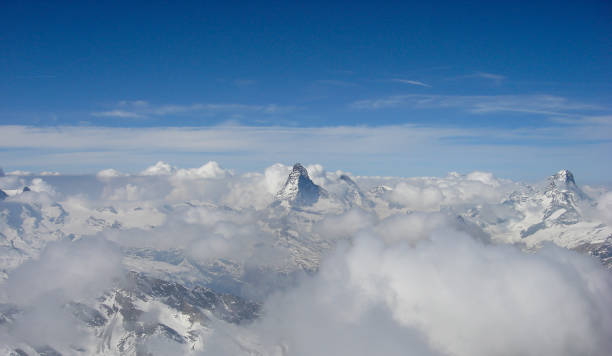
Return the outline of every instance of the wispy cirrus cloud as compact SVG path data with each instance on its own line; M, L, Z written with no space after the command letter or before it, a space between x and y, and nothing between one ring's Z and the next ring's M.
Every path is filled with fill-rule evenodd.
M111 110L109 111L94 112L90 115L97 117L106 117L127 118L143 118L144 116L140 114L133 112L122 110Z
M426 87L431 87L431 85L425 83L420 81L404 79L400 78L394 78L390 81L399 83L412 85Z
M325 85L343 87L350 87L359 86L355 83L343 80L326 79L322 80L316 80L315 83Z
M612 115L597 115L593 116L584 116L576 118L565 118L567 117L552 118L551 120L562 124L575 125L583 125L587 124L591 125L612 126Z
M351 109L373 110L405 107L415 109L459 109L476 114L482 114L498 112L508 112L523 113L552 116L575 116L584 111L605 110L603 106L576 101L563 97L551 95L496 95L486 96L478 95L472 96L450 95L414 95L395 95L377 99L370 99L357 101L350 104Z
M499 83L500 82L506 79L506 77L502 75L486 72L477 72L469 76L470 77L480 78L492 80Z
M267 104L257 105L234 103L197 103L186 105L164 104L166 105L154 105L142 100L135 101L121 101L117 103L116 107L111 110L92 112L91 115L97 117L134 118L161 117L172 115L178 115L199 114L203 115L232 114L259 113L262 114L284 114L296 110L296 107L273 104Z
M495 85L499 85L508 78L501 74L492 73L490 72L477 71L472 73L468 74L450 77L445 80L452 80L475 79L482 79L492 81Z

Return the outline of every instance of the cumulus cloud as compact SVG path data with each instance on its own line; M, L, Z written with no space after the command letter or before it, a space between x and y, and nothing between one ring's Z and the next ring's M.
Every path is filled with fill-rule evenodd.
M206 285L265 302L262 316L251 324L229 325L212 317L206 327L204 354L323 355L335 354L368 355L447 355L606 355L612 347L609 336L612 332L612 278L595 258L546 244L539 250L526 252L523 245L500 244L481 223L519 214L500 202L521 185L482 171L422 178L358 177L342 171L328 171L319 164L305 165L315 183L323 186L342 209L286 208L272 204L292 168L279 162L259 172L236 174L212 160L196 168L182 168L160 161L137 174L123 174L111 169L95 176L0 177L0 188L16 192L0 204L1 252L27 253L18 261L5 253L0 290L1 301L19 305L22 310L10 327L0 326L0 344L50 345L69 354L74 348L99 342L92 333L78 327L64 305L73 301L91 301L104 294L127 269L191 285ZM148 349L169 353L184 352L182 347L157 334L148 341ZM608 191L597 191L597 210L603 221L611 221L612 197ZM371 204L349 204L350 189L357 189ZM164 316L152 305L142 318L154 323ZM469 216L456 213L478 209L481 220L469 221ZM26 184L32 191L21 192Z
M41 173L40 171L40 176L57 176L62 175L58 172L52 171L42 171Z
M20 305L26 305L43 298L50 296L58 296L67 301L98 297L101 292L108 288L114 278L120 276L120 254L113 246L104 241L96 239L83 239L73 242L69 241L50 243L41 254L39 258L25 263L11 273L5 283L5 291L10 302Z
M389 194L391 201L412 210L425 211L437 211L440 207L461 204L497 203L503 199L510 190L516 189L516 185L510 182L497 179L491 173L475 171L464 176L453 172L444 178L417 178L398 182Z
M124 176L126 175L122 173L115 169L111 169L113 168L109 169L106 169L102 170L97 173L97 177L102 178L100 179L105 179Z
M176 167L174 167L169 164L162 161L158 161L155 165L148 167L139 174L144 175L170 175L176 172Z
M463 233L447 230L432 234L431 239L419 242L414 248L403 239L367 234L356 238L352 246L345 246L327 260L317 276L305 281L296 289L271 299L267 305L267 314L254 328L269 345L270 350L287 350L279 353L292 355L337 354L368 355L372 354L399 355L409 350L422 355L573 355L577 354L604 355L611 349L612 315L607 307L612 300L612 280L608 272L593 260L550 245L534 254L526 254L515 247L481 244Z
M91 238L72 242L66 241L49 243L39 257L26 262L10 273L1 288L2 300L18 307L20 311L9 327L0 329L0 340L9 345L18 345L29 351L32 347L39 350L50 347L61 352L82 348L87 349L94 341L91 334L87 332L85 325L76 319L67 304L75 301L91 303L108 290L114 280L122 276L121 256L118 250L106 241Z
M186 169L181 169L177 170L175 174L176 178L188 178L186 179L193 178L216 178L214 179L223 178L233 173L220 167L218 163L214 161L210 161L200 167L196 168Z
M600 216L606 222L612 226L612 192L607 192L601 195L597 200L597 210Z
M6 174L6 175L19 176L29 176L33 174L32 172L20 170L14 170L16 171L11 171L7 173Z

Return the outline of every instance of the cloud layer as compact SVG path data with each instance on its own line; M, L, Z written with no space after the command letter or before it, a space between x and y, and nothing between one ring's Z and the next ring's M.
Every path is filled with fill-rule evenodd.
M143 323L166 323L178 330L191 330L195 344L180 344L156 334L141 345L156 354L197 353L209 354L316 355L404 355L408 350L416 355L607 355L612 346L609 336L612 332L612 275L596 258L544 242L534 249L516 232L519 243L513 244L492 233L508 229L525 216L505 201L516 191L532 195L538 187L499 178L488 172L452 173L442 177L393 178L355 176L343 171L328 171L319 164L306 165L310 177L336 200L307 208L287 209L273 202L292 167L275 163L262 171L239 174L211 160L194 168L180 168L162 160L133 175L109 168L91 176L64 176L8 175L0 178L0 187L9 194L0 204L0 225L3 279L0 289L0 311L12 320L0 328L1 345L50 346L65 353L78 348L93 352L100 343L101 330L94 331L76 320L70 303L96 304L130 270L191 286L203 285L263 302L262 315L252 323L233 325L211 317L205 328L188 329L194 325L169 318L182 312L142 299L136 306L143 309ZM610 193L604 189L588 188L594 199L585 224L599 230L609 219ZM5 305L18 305L20 313L10 314ZM112 332L123 333L118 320ZM563 236L570 234L571 226L564 226Z
M132 128L76 127L37 128L21 126L3 126L0 157L5 169L60 171L71 173L89 173L109 167L134 173L161 159L173 161L185 166L193 166L205 159L220 160L243 171L255 169L277 162L291 162L309 159L321 162L327 166L340 168L367 175L442 175L452 170L465 172L480 169L494 171L501 176L525 179L536 179L562 167L568 167L584 171L583 179L601 183L611 174L603 163L611 148L609 140L612 135L609 125L586 121L559 127L520 129L510 131L482 128L468 129L436 128L413 125L366 127L326 127L314 128L219 126L200 128L181 128L177 127L137 129ZM73 166L75 159L84 163L78 167Z

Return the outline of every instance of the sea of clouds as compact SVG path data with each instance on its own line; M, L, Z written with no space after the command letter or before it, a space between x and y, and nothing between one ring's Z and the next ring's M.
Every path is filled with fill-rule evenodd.
M341 171L329 172L319 165L305 166L314 182L339 197L347 190L339 178L346 173L366 192L382 185L387 187L375 203L382 208L370 210L354 206L327 214L304 224L280 219L298 238L308 240L301 257L317 266L304 270L289 245L277 242L278 235L265 224L277 220L270 207L292 168L278 163L260 172L238 174L213 162L185 170L161 161L138 174L126 174L110 168L89 176L67 176L55 173L0 172L0 188L10 195L0 203L0 261L4 272L0 292L1 306L16 305L22 310L10 325L0 323L0 344L56 345L87 349L95 340L74 319L65 305L70 302L91 302L104 293L128 271L135 270L193 285L206 282L196 272L171 263L148 265L130 255L135 248L176 253L197 266L206 266L220 260L231 262L243 285L224 286L237 294L263 303L262 317L246 325L219 323L213 327L203 354L326 355L609 355L612 349L612 274L594 258L550 244L528 252L519 244L501 244L477 226L459 223L450 212L473 206L486 207L495 215L506 219L510 214L497 205L523 183L501 179L485 172L421 178L359 177ZM590 217L612 224L612 191L586 187L594 202ZM180 354L186 351L166 339L150 339L148 349L154 354ZM109 224L92 224L92 217Z

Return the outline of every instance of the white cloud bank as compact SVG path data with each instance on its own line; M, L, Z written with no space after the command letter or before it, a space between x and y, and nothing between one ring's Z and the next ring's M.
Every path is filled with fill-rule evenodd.
M271 344L269 351L285 349L291 355L327 355L340 354L363 355L404 355L408 352L419 355L491 356L496 355L606 355L612 348L612 315L609 306L612 301L612 277L592 260L550 245L535 254L526 254L514 247L482 244L461 233L450 230L439 230L413 248L399 240L389 244L381 241L385 236L360 235L351 247L343 248L329 258L317 276L304 282L296 289L271 299L267 305L267 315L253 327L255 333Z
M275 162L318 161L329 167L337 167L362 174L377 175L441 175L451 170L457 171L490 170L501 176L525 179L536 179L564 167L585 171L583 179L601 182L612 175L612 168L605 164L612 148L612 126L585 122L579 125L514 130L438 128L409 125L366 127L321 127L313 128L222 126L191 128L168 127L158 128L61 127L43 128L20 126L1 126L0 159L5 170L12 169L30 170L34 168L67 173L90 173L107 167L130 172L143 171L147 165L160 159L194 167L203 160L217 160L243 171L269 165ZM160 170L142 173L159 174ZM77 168L74 164L75 160L82 163ZM172 167L165 167L167 173L172 171Z
M17 192L0 203L0 233L6 236L3 255L8 260L12 245L31 254L9 272L0 286L0 298L26 308L10 329L0 326L0 343L59 346L87 349L101 341L79 325L63 306L69 301L93 300L129 269L196 285L211 282L205 268L240 282L244 293L264 299L264 313L255 323L242 325L208 324L204 354L319 355L437 355L462 356L543 355L608 355L612 347L612 274L594 258L548 244L536 251L524 252L519 245L506 245L485 234L479 226L466 223L444 207L470 208L499 203L520 184L481 171L422 178L353 177L356 183L366 192L382 183L388 186L375 197L384 214L353 206L340 213L303 214L286 215L270 206L292 167L277 163L260 172L236 174L211 160L195 168L179 168L162 160L134 175L110 169L96 176L0 177L0 187ZM328 172L320 164L306 165L313 180L338 197L346 192L345 171ZM149 341L152 354L183 353L179 346L161 338ZM309 274L283 284L275 279L313 261ZM602 190L598 196L597 213L609 219L610 193ZM156 321L160 316L153 312L146 315ZM398 208L389 213L387 203ZM26 184L32 191L21 192Z

